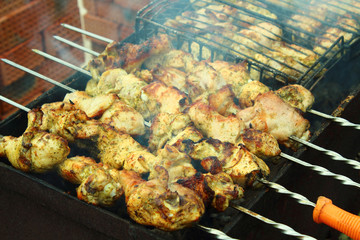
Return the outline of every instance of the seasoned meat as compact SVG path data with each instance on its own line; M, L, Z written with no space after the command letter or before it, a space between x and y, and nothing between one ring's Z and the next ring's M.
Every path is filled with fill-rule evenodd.
M308 129L310 125L308 120L304 119L298 111L285 102L273 92L268 92L258 96L255 100L254 106L242 110L238 112L237 117L245 122L246 128L252 128L270 133L272 135L277 139L279 143L283 144L288 147L295 147L289 137L292 136L296 136L305 140L309 140L310 133Z
M70 152L67 141L62 137L43 131L34 129L25 133L19 137L6 136L0 139L0 156L6 157L15 168L26 172L35 172L40 173L48 171L54 168L65 160Z
M305 112L311 108L315 100L313 94L307 89L300 85L294 84L292 85L288 85L281 88L275 91L276 94L283 100L289 104L293 107L299 109L304 112Z
M190 106L188 114L189 114L191 120L194 124L196 128L200 130L203 135L209 138L214 138L223 141L232 143L236 142L241 132L245 126L242 120L233 116L224 117L208 105L200 101L194 103Z
M169 176L166 170L159 166L154 169L159 172L158 177L147 181L143 180L138 174L132 171L124 170L120 172L120 181L122 186L124 186L126 204L128 213L133 220L140 224L153 226L166 231L174 231L189 226L195 222L198 221L205 211L205 207L200 197L193 191L188 188L184 187L177 183L168 183Z

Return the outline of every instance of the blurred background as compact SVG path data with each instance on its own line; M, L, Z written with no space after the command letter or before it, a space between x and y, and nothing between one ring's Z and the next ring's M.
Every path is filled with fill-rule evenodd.
M137 11L150 2L150 0L27 0L0 0L0 57L5 58L38 72L57 81L62 81L72 75L75 71L45 58L31 51L34 49L38 49L78 66L83 66L88 57L81 51L60 42L52 37L58 35L76 43L90 48L101 53L106 46L104 42L85 37L80 34L64 28L59 24L66 23L118 41L124 39L132 33ZM23 105L27 104L52 87L53 85L15 68L5 63L0 60L0 94L13 100ZM16 111L16 108L4 102L0 102L0 120L4 119Z

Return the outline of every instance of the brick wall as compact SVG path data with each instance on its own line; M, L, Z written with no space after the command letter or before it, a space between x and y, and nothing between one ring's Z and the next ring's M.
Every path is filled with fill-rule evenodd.
M62 81L75 72L66 67L48 60L33 52L32 49L37 49L41 50L77 65L81 65L84 61L84 54L79 50L73 49L59 42L53 38L53 35L58 35L82 45L82 35L66 29L60 26L60 23L67 23L74 26L80 27L80 17L77 0L0 0L0 57L8 59L21 65L38 72L57 81ZM13 100L21 104L26 105L47 90L53 86L43 80L36 78L1 61L0 62L0 94ZM2 120L17 110L17 109L6 103L0 101L0 117Z
M85 8L87 9L87 13L84 17L85 29L87 30L114 40L119 41L127 37L134 32L133 26L134 27L136 15L137 11L145 6L150 3L150 0L83 0ZM93 39L92 39L94 48L102 50L106 47L106 43Z

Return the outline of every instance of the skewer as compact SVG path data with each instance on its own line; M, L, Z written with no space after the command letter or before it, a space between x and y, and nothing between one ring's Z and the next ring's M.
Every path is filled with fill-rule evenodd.
M289 137L293 140L303 144L316 150L324 152L332 158L333 160L342 161L350 165L354 168L358 170L360 170L360 163L354 160L345 158L343 157L339 154L333 151L322 148L318 146L307 141L301 139L294 136ZM91 77L91 73L79 67L62 60L58 58L43 52L42 51L33 49L33 51L41 55L54 61L69 67L74 70L79 71ZM150 127L151 123L146 122L145 126Z
M100 55L100 53L99 53L87 48L75 43L63 38L58 36L54 36L55 39L59 41L69 45L73 47L83 51L92 55L96 56L96 57Z
M276 228L281 230L282 232L283 233L287 235L297 237L298 239L309 240L316 240L316 239L310 236L301 234L295 231L295 230L288 226L281 223L276 222L263 216L256 213L250 210L240 206L231 205L233 208L247 214L264 222L271 225Z
M360 188L360 184L355 182L349 178L345 176L338 174L333 173L328 170L327 169L317 165L313 165L296 158L289 155L281 152L280 155L282 157L297 163L306 167L310 168L315 171L319 173L320 175L333 177L334 178L340 181L345 185L354 186Z
M268 181L264 179L257 179L264 184L280 193L288 195L296 200L300 204L309 206L314 207L313 216L313 220L317 223L323 223L347 235L353 239L360 239L360 231L359 227L360 221L360 217L350 213L344 210L339 208L332 204L331 200L324 197L319 197L316 204L307 199L306 197L297 193L288 190L284 187L276 183Z
M335 117L331 115L320 112L316 110L310 109L306 111L308 112L324 118L330 120L334 121L338 123L342 126L352 127L358 130L360 130L360 124L351 123L351 122L343 118L339 117ZM79 28L73 27L70 28L70 25L66 24L63 24L61 25L76 32L81 33L90 36L91 34L91 36L100 40L105 41L101 39L103 38L103 37L93 33L87 31ZM110 43L114 41L113 40L108 39L104 42ZM96 53L92 55L98 56L101 54L99 53L94 52ZM70 46L70 43L75 44L71 42L65 39L62 40L66 40L66 44L68 41ZM78 46L83 48L82 46L78 45ZM92 51L92 50L87 49L87 50ZM85 49L82 51L86 51ZM78 49L82 50L79 48L78 48Z
M57 86L67 90L71 92L75 92L76 90L63 84L56 81L43 75L36 72L23 66L16 63L7 59L1 58L0 59L1 60L6 63L14 67L24 71L33 75L40 78L44 79L44 80L49 82Z
M72 26L68 24L62 23L61 26L62 26L73 31L89 36L94 38L108 43L108 44L114 42L114 40L104 37L94 33L92 33L88 31Z
M260 215L240 206L230 205L234 208L257 218L267 223L272 225L276 228L280 229L285 234L296 237L300 239L314 239L312 237L298 233L295 230L288 226L280 223L277 223ZM291 192L286 189L282 186L278 184L268 181L264 179L257 179L261 182L277 190L278 192L287 194L298 200L299 203L311 206L316 208L316 205L308 200L307 198L296 193ZM209 233L210 234L215 235L217 239L224 240L235 240L219 230L207 227L198 224L195 226ZM0 95L0 99L21 109L27 112L31 110L11 100Z
M307 141L306 141L294 136L290 136L291 139L301 143L302 144L312 148L319 151L323 152L334 160L341 161L343 161L350 165L354 168L360 170L360 162L359 162L355 160L346 158L342 156L338 153L321 147Z
M67 62L59 58L57 58L51 55L36 49L32 49L32 51L44 57L59 63L84 74L89 76L92 77L91 73L82 68L78 67L77 66Z

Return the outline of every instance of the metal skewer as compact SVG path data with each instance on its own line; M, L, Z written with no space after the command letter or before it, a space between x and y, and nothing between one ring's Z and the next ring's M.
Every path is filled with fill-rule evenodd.
M340 181L345 185L354 186L360 188L360 184L355 182L349 178L345 176L337 174L331 172L325 168L320 166L310 164L301 160L284 153L280 153L280 156L287 159L297 163L306 167L310 168L315 171L319 173L320 175L333 177L334 178Z
M59 58L57 58L51 55L36 49L32 49L32 51L44 57L59 63L77 71L89 76L92 77L91 73L82 68L78 67L77 66L67 62Z
M346 126L356 128L354 129L360 130L360 124L351 123L351 122L343 118L339 117L335 117L331 115L320 112L316 110L311 109L306 111L308 112L318 116L334 121L338 123L342 126ZM74 31L90 36L102 41L109 43L113 42L113 40L106 38L105 39L107 40L103 40L104 37L79 28L73 27L70 25L66 24L62 24L62 26L63 26ZM70 46L71 41L66 40L68 43ZM86 50L84 49L83 51L93 51L88 49ZM98 56L101 54L94 52L99 55L96 55ZM78 45L78 46L82 47L79 45ZM96 56L95 54L92 55L94 55Z
M287 235L296 237L300 239L309 240L316 240L316 239L310 236L301 234L297 232L292 228L284 224L276 222L258 214L250 210L240 206L230 205L235 209L245 213L262 221L273 226L274 227L281 230L282 232L283 233Z
M72 26L68 24L62 23L61 26L62 26L73 31L89 36L94 38L105 42L110 43L114 42L114 40L104 37L94 33L92 33L88 31Z
M75 92L76 90L63 84L56 81L43 75L36 72L23 66L16 63L7 59L1 58L0 59L1 60L6 63L14 67L24 71L33 75L40 78L44 79L44 80L49 82L57 86L67 90L71 92Z
M100 55L100 53L99 53L87 48L73 42L58 36L54 36L55 39L59 41L69 45L80 50L90 54L96 56L96 57Z
M306 141L294 136L291 136L290 139L294 140L307 146L319 151L323 152L327 155L331 157L333 160L342 161L350 165L354 168L360 170L360 162L357 161L352 159L345 158L338 153L321 147L307 141Z

